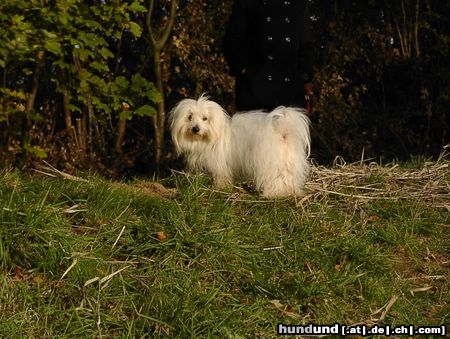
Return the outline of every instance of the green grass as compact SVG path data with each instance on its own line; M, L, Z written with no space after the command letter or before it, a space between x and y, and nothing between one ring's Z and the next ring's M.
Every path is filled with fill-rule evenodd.
M293 324L327 324L342 323L438 325L449 322L449 227L448 210L415 197L396 199L355 199L349 196L355 191L350 187L328 187L343 195L321 193L301 203L288 199L268 201L238 190L227 193L211 191L209 179L174 175L163 183L178 189L178 196L168 199L154 195L134 184L127 185L110 182L98 177L89 178L89 183L23 174L16 171L3 171L0 176L0 337L168 337L273 337L279 322ZM361 179L358 185L374 185L383 188L392 183L380 172L374 171ZM376 312L394 297L399 296L382 320ZM166 239L158 238L158 232L164 232ZM448 173L444 182L449 183Z

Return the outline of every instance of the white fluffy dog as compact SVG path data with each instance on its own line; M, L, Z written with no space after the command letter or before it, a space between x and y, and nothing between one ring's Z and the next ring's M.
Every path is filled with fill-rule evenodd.
M304 184L309 172L309 163L307 159L310 152L309 120L302 109L286 107L279 107L269 113L262 111L254 111L239 113L230 118L220 105L210 100L205 96L201 96L198 100L184 99L170 112L170 127L173 141L178 153L185 155L189 171L203 171L212 175L216 186L222 187L231 184L233 180L240 179L253 181L257 189L266 197L279 197L291 195L301 195Z

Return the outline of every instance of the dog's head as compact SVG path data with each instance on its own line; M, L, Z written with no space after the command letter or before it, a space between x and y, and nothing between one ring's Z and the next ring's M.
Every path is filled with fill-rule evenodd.
M203 94L198 100L190 99L185 99L179 102L175 108L170 112L169 119L171 135L178 153L182 153L188 151L192 151L196 148L201 147L212 146L221 138L224 131L228 126L230 118L220 105L210 100Z

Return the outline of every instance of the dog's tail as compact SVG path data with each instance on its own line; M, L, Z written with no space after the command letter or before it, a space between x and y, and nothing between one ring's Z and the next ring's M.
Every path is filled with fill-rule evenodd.
M300 108L286 107L279 107L269 114L268 118L272 118L272 126L275 132L279 134L281 138L286 140L286 143L299 145L297 147L302 147L307 158L310 154L310 133L309 131L310 121L306 114L306 110Z

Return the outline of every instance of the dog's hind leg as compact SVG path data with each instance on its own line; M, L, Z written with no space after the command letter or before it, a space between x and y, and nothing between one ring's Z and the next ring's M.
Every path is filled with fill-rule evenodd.
M309 164L307 160L309 153L309 120L300 110L296 109L282 107L269 114L268 119L272 120L268 125L268 129L265 134L265 138L261 147L262 153L259 160L260 164L256 176L257 185L262 192L263 196L270 197L294 195L302 195L303 191L303 187L309 172Z

